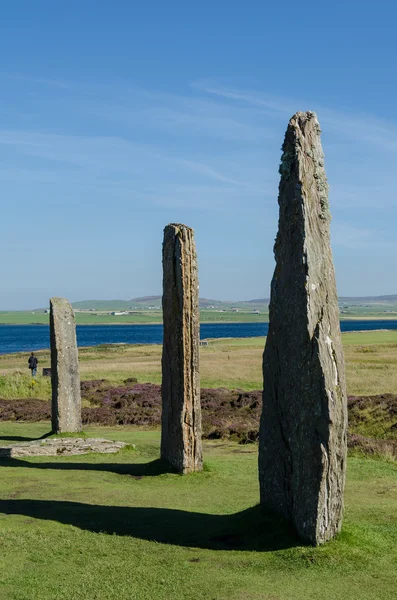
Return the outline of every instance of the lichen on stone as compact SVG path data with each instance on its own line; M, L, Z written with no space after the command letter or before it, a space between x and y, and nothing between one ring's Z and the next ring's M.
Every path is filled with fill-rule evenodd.
M293 165L294 157L292 153L288 152L283 152L279 168L279 174L284 177L289 178L290 174L291 174Z
M286 133L280 170L279 203L279 227L275 249L276 265L271 287L270 322L263 362L264 390L259 445L259 472L261 504L267 508L279 512L293 523L301 539L316 545L332 539L341 527L345 476L347 413L343 353L341 341L336 287L329 238L329 221L328 186L320 137L320 129L315 112L298 113L291 118Z

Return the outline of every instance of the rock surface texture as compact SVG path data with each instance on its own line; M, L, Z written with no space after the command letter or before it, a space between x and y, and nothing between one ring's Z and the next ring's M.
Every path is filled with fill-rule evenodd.
M341 529L346 465L347 405L343 355L334 270L330 245L328 191L318 120L314 112L298 113L290 120L284 142L280 169L279 202L279 229L274 249L276 265L271 287L270 324L263 360L264 388L259 440L259 470L261 505L284 515L292 522L299 536L303 541L316 545L330 540Z
M199 368L199 317L197 260L193 230L181 224L171 224L164 229L163 256L163 310L164 332L162 363L162 418L161 457L178 472L185 473L202 470L202 443Z
M69 302L63 298L50 298L50 327L51 361L52 397L52 428L54 433L77 432L82 430L80 381L74 312Z
M128 445L123 442L117 442L111 441L101 438L51 438L24 443L2 446L0 448L0 458L26 457L29 456L48 456L75 455L86 454L91 452L98 453L115 453Z

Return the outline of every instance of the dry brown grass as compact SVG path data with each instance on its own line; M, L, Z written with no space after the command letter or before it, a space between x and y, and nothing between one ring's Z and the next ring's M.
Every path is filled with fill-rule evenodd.
M397 393L397 332L371 332L367 333L343 334L343 340L345 349L348 393L356 395L372 395L384 393ZM207 347L201 347L201 387L214 387L241 388L247 390L262 388L262 378L261 367L264 338L250 338L252 339L212 340ZM113 382L118 383L129 377L135 377L141 382L161 383L161 345L143 346L115 346L84 348L79 350L81 379L93 379L106 378ZM29 372L26 368L28 354L0 356L0 375L12 375L16 370ZM49 351L38 352L40 367L49 366L50 362Z
M349 346L345 347L346 368L348 392L354 395L372 395L397 392L397 344L391 345L382 345L369 346L370 351L364 350L359 346Z

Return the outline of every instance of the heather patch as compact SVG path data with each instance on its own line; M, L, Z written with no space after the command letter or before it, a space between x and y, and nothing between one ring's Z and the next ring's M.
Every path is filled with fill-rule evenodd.
M119 425L133 425L149 428L159 428L161 424L161 385L149 383L135 383L135 378L129 378L124 384L116 386L106 379L81 381L82 398L86 406L82 410L83 424L114 426ZM262 408L262 394L260 390L253 391L233 390L225 388L201 388L202 423L203 438L212 440L227 439L244 444L256 442L258 438L259 421ZM349 420L349 449L369 455L379 455L397 458L397 396L392 394L385 394L376 396L348 396ZM51 403L41 400L29 398L21 400L0 400L0 421L17 421L37 422L51 419Z

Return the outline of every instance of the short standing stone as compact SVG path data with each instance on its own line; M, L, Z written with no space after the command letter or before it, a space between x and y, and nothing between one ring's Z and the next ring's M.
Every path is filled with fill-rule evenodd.
M164 333L162 365L162 422L161 457L180 473L202 470L202 446L199 368L199 313L197 260L193 230L181 224L171 224L164 229L163 258L163 311Z
M82 430L80 381L74 312L69 302L63 298L50 298L50 331L51 353L52 401L52 431L58 433L69 432L78 432Z
M259 451L259 471L261 503L291 520L302 540L316 545L331 539L341 528L345 479L347 414L344 363L334 271L330 245L328 191L318 120L313 112L295 114L290 121L285 138L280 169L281 179L279 189L279 230L275 245L276 266L271 287L270 322L263 363L264 380L263 409L260 428Z

